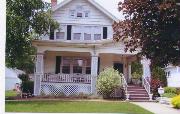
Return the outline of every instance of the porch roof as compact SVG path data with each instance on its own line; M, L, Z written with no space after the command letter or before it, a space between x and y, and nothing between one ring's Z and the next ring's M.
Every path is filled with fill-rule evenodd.
M77 47L81 47L85 48L88 47L86 48L97 46L101 47L102 46L106 44L111 44L116 42L112 40L114 39L105 39L107 40L92 41L73 41L69 40L71 41L66 40L62 41L52 40L33 40L32 42L33 46L37 47L40 46L48 46L57 47L55 46L60 47L58 46L65 47L71 47L69 46Z

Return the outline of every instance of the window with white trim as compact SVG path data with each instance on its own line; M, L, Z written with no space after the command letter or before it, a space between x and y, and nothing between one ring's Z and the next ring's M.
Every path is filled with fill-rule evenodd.
M78 18L82 18L83 17L83 13L81 12L77 12L77 16Z
M86 59L85 62L85 68L86 74L91 74L91 59Z
M62 73L66 74L70 74L71 69L70 71L71 67L72 59L68 57L63 57L62 60L62 66L61 67Z
M76 40L80 40L81 38L81 33L74 33L73 35L73 39Z
M91 34L84 33L84 40L91 40Z
M79 5L76 7L77 12L76 17L81 18L83 17L83 11L82 13L83 7Z
M68 74L91 74L91 60L90 58L82 57L62 57L62 61L60 69L61 73Z
M65 35L65 32L56 32L56 39L64 39Z
M83 66L83 61L84 63L83 59L79 58L74 58L73 63L73 74L82 74Z
M90 15L89 16L90 12L91 11L85 11L84 14L85 18L88 18Z
M75 17L75 12L77 11L73 10L70 10L70 17Z
M94 40L101 40L101 34L94 34Z

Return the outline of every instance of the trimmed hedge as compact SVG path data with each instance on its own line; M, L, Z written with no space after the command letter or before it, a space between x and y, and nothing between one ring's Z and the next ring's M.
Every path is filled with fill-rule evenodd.
M179 95L175 97L174 97L171 102L174 108L176 108L180 109L180 95Z
M165 93L172 93L176 94L176 88L172 87L165 87L164 90Z
M174 93L165 93L161 96L169 98L172 98L178 95Z

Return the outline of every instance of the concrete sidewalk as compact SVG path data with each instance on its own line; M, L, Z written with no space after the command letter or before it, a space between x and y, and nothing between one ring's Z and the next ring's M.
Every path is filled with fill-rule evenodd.
M155 114L180 114L180 110L172 108L172 106L171 105L167 105L153 102L130 102L144 108L145 109L146 109L154 113Z

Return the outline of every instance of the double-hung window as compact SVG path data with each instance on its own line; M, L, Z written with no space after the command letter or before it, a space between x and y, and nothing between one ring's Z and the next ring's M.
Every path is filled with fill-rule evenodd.
M92 27L90 26L85 26L83 32L84 30L84 40L91 40L92 35L90 34L92 34L91 31Z
M60 71L64 74L91 74L91 60L90 58L80 57L62 57L62 63L60 69Z
M65 35L65 32L56 32L56 39L64 39Z
M70 10L70 17L74 18L75 16L76 11L74 10Z
M82 30L82 27L80 26L73 26L73 40L80 40L82 36L82 32L81 34Z
M63 57L62 66L61 65L62 73L66 74L70 74L71 69L70 71L71 67L72 59L69 57Z
M74 58L73 63L73 74L79 73L77 74L82 74L82 69L83 71L82 67L83 69L83 61L84 63L83 59L79 58Z
M102 28L97 26L95 26L93 30L94 36L94 40L101 40L102 34L101 36L102 32Z
M84 17L87 18L90 16L90 11L84 11Z

